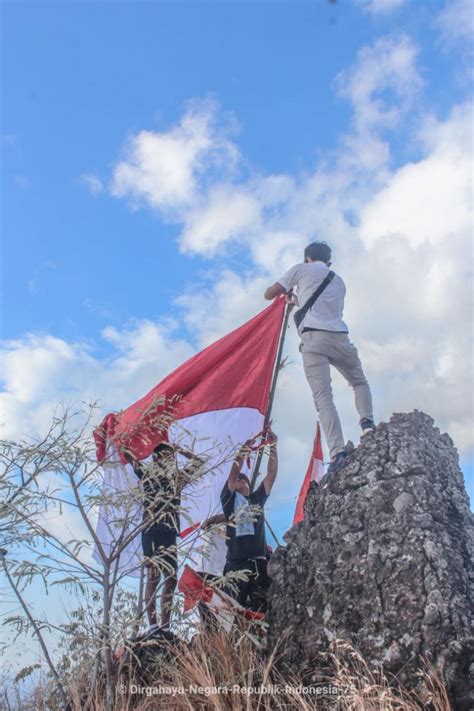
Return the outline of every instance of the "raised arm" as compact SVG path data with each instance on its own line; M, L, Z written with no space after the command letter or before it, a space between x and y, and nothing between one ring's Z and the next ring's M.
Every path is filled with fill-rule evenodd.
M238 479L243 465L244 459L254 442L255 438L250 438L252 439L247 440L244 444L240 449L233 462L227 482L228 489L231 493L235 490Z
M275 282L273 285L267 288L264 294L264 298L267 300L272 300L281 295L286 293L286 289L279 282Z
M268 459L267 473L263 481L263 483L267 497L270 493L277 475L278 469L277 436L270 430L268 433L268 439L270 444L269 461Z
M220 524L225 522L226 520L224 513L220 513L209 517L202 524L202 529L206 530L212 526Z
M228 489L231 493L235 490L239 475L241 471L244 460L245 453L242 447L239 452L235 458L231 468L227 482Z
M174 448L175 452L180 454L186 458L192 460L193 460L205 461L193 452L189 450L187 450L183 448L178 445L174 445Z
M297 277L301 265L295 265L290 269L277 281L272 285L267 288L264 294L264 298L267 300L272 300L281 295L286 294L291 295L293 287L297 285L298 281Z

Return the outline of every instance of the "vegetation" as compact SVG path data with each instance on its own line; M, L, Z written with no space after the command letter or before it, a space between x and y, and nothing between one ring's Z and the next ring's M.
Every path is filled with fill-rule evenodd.
M119 556L142 531L141 517L136 515L141 503L141 487L103 487L108 467L114 467L113 457L100 466L96 460L94 443L90 434L93 405L84 412L58 414L44 439L0 442L0 558L9 599L16 601L18 613L2 621L13 631L13 643L19 636L34 635L41 651L44 663L26 666L5 681L0 706L12 711L69 709L73 711L118 711L160 709L315 709L381 709L413 711L429 701L435 711L450 709L441 677L428 666L420 672L423 692L404 691L395 679L388 679L379 671L371 670L357 652L337 642L299 678L279 662L278 648L268 655L265 648L266 623L240 619L228 633L217 624L201 623L196 612L184 616L178 601L173 612L173 639L139 640L145 624L141 585L133 585L118 565ZM39 583L52 595L66 591L69 599L79 599L79 607L60 621L36 614L32 590ZM96 532L99 511L104 508L120 511L114 544L104 547Z

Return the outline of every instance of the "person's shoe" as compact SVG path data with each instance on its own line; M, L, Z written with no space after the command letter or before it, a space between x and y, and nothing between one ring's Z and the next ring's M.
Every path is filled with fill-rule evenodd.
M363 436L373 431L375 431L376 427L372 419L370 418L364 418L360 421L360 425L362 430L362 436Z
M329 466L324 479L326 484L331 476L335 474L340 468L344 462L347 456L347 454L344 450L335 455L335 456L332 460Z

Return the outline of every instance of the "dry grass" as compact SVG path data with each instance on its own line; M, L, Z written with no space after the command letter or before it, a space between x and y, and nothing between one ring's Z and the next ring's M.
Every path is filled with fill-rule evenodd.
M122 700L122 706L117 707L118 711L162 709L177 711L242 711L276 709L293 709L303 711L334 709L342 711L417 711L430 702L432 711L450 711L450 705L441 676L435 669L427 664L420 672L421 687L415 692L404 689L395 678L389 678L380 670L372 670L365 660L350 646L341 642L335 642L321 660L320 664L300 677L280 664L278 647L270 657L265 657L256 641L255 627L250 623L241 623L241 627L230 636L221 632L197 634L191 645L180 648L178 663L167 663L160 666L158 674L148 687L159 685L184 689L185 693L176 695L173 699L137 696ZM318 686L323 693L317 693Z
M441 674L427 663L420 673L420 687L415 691L406 690L393 678L389 678L380 671L371 669L364 659L350 646L341 642L335 642L317 664L301 677L291 673L279 660L279 648L269 657L265 657L257 640L259 633L249 622L229 635L222 632L208 632L196 635L190 645L184 643L170 649L170 656L159 657L145 681L136 678L134 666L121 670L117 685L119 691L113 711L236 711L293 709L297 711L325 711L331 709L339 711L419 711L428 704L431 711L451 711ZM73 711L105 711L103 687L89 688L88 703L76 687L69 690ZM41 702L36 693L34 706L22 705L21 709L60 709L45 700ZM179 690L173 697L163 692L174 687ZM156 694L153 690L161 687L161 694ZM316 693L318 687L327 691ZM20 708L12 705L12 711Z
M444 683L440 674L432 666L425 662L419 673L420 683L418 689L406 690L396 677L389 676L380 668L372 668L361 655L349 645L340 641L335 641L324 656L324 667L328 669L331 683L348 691L340 700L339 708L345 711L418 711L429 704L430 711L452 711Z

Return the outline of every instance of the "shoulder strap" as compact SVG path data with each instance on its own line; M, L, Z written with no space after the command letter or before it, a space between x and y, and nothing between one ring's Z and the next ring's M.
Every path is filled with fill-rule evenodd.
M298 329L300 325L307 313L312 307L321 294L329 284L335 276L335 272L329 271L326 277L316 290L304 305L304 306L294 313L294 321Z

